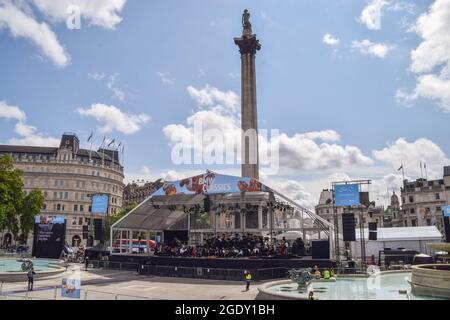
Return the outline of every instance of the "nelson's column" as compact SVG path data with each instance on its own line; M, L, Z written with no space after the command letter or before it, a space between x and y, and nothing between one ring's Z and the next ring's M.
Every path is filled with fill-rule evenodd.
M239 50L241 55L241 120L242 138L241 142L242 176L246 177L259 179L259 165L257 125L257 110L256 87L256 82L255 59L256 51L261 49L261 45L257 39L255 34L253 34L251 24L249 20L250 15L247 9L245 9L242 17L243 33L241 37L234 39L235 44L239 46Z

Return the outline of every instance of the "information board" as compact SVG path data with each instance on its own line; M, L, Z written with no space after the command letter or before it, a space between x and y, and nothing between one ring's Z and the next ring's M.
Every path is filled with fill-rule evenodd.
M359 186L358 184L341 184L339 185L335 185L335 206L355 206L360 205Z
M109 196L105 194L95 194L92 197L91 213L103 214L106 214L108 211Z

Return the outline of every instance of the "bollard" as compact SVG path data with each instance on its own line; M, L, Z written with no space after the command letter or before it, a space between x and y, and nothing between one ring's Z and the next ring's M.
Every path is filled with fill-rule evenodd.
M85 293L84 300L87 300L88 291L86 289Z
M54 300L57 300L57 292L58 288L56 285L54 288Z

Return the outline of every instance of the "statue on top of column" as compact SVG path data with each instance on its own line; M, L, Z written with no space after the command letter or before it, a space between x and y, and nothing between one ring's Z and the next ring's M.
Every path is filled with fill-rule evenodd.
M250 20L250 14L246 8L242 16L242 24L244 29L243 32L245 34L252 34L252 28L249 18Z

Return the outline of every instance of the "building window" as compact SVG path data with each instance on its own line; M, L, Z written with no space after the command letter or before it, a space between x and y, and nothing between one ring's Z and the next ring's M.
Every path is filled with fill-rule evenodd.
M57 199L57 192L54 192L53 194L53 198L56 199Z
M72 225L76 225L77 221L77 218L75 217L73 217Z
M43 210L46 210L46 203L44 203L42 207Z
M414 202L414 197L413 196L409 196L409 202L412 203Z
M76 203L74 206L74 210L75 212L78 211L78 206Z
M415 209L411 208L413 209L410 209L410 213L413 214L415 213Z
M416 220L414 219L410 221L412 222L411 223L413 227L416 227Z
M64 195L64 199L68 199L68 192L65 192Z
M44 196L46 199L48 195L47 191L44 191Z
M61 205L59 204L57 204L57 211L60 211L61 209Z
M63 197L63 192L59 192L59 198L62 199Z
M83 223L83 219L84 218L80 217L79 216L78 225L82 225Z
M431 223L431 219L426 219L427 226L431 226L432 224Z
M89 212L93 211L92 210L92 208L90 204L88 208Z
M80 205L80 212L83 212L84 210L84 205Z
M77 191L75 194L75 200L78 200L79 198L79 194Z
M441 212L442 210L440 206L436 207L436 212Z
M440 199L440 194L438 193L435 194L435 199L438 200Z

